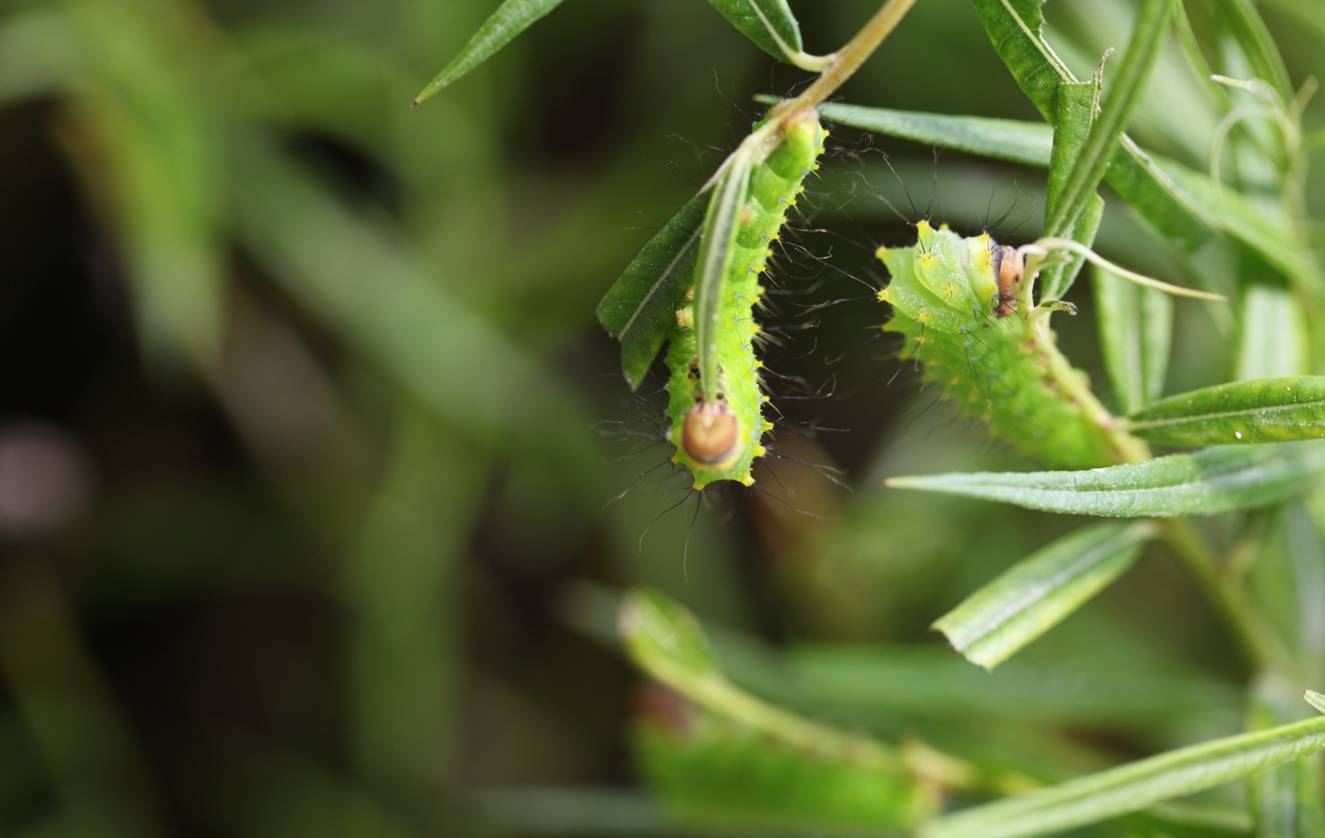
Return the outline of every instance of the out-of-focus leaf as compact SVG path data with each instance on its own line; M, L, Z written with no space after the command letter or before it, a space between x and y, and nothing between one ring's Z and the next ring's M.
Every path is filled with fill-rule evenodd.
M729 158L710 198L698 249L695 281L695 329L699 373L704 402L715 403L719 386L718 338L716 332L721 325L719 312L722 303L742 209L746 206L751 172L755 161L752 146L748 142L741 145Z
M597 316L603 327L621 342L621 359L623 372L632 389L638 388L675 323L675 312L684 294L693 282L697 248L708 199L697 194L645 245L597 305Z
M1321 272L1310 247L1299 241L1280 204L1253 200L1234 189L1216 182L1203 173L1198 173L1172 162L1156 158L1163 170L1195 201L1206 211L1218 229L1248 245L1262 258L1298 285L1316 290L1322 287ZM1109 184L1123 194L1110 178Z
M1318 684L1325 679L1325 610L1319 606L1325 599L1325 534L1303 504L1289 504L1270 512L1268 534L1256 545L1255 562L1247 573L1247 585L1269 622L1278 630L1305 684Z
M563 0L504 0L501 4L485 22L456 57L415 97L413 104L418 105L462 77L485 61L531 25L558 7Z
M1226 0L1214 6L1216 12L1227 19L1228 25L1224 28L1233 35L1246 58L1255 77L1271 86L1284 103L1291 101L1294 93L1286 65L1271 33L1252 0Z
M1325 472L1325 444L1313 441L1267 445L1211 447L1192 454L1177 454L1145 462L1080 471L1009 473L962 473L889 479L888 486L964 495L1052 512L1110 517L1160 517L1210 514L1273 504L1310 490Z
M699 688L694 685L709 680L722 681L708 638L694 615L671 599L653 591L639 590L630 593L622 604L619 619L619 632L631 657L644 669L660 681L686 695Z
M1052 212L1047 215L1046 231L1051 235L1063 235L1069 231L1104 177L1116 152L1131 115L1139 104L1141 94L1167 35L1173 6L1172 0L1142 0L1133 27L1133 31L1119 69L1104 93L1099 114L1076 155L1075 163L1070 167ZM1057 97L1063 97L1067 85L1065 81L1058 86Z
M1130 283L1099 269L1093 269L1092 277L1101 347L1106 369L1118 404L1124 413L1135 413L1162 393L1168 363L1173 324L1173 303L1168 295Z
M1235 382L1201 389L1165 398L1131 415L1128 430L1147 440L1165 445L1204 446L1233 443L1281 442L1325 438L1325 376L1295 376Z
M991 42L1019 85L1047 121L1053 123L1056 93L1061 83L1078 81L1040 34L1044 24L1040 0L973 0L973 4ZM1160 231L1189 249L1193 249L1209 237L1209 219L1202 209L1153 163L1127 136L1123 134L1120 148L1113 156L1108 172L1108 184Z
M1164 670L1159 663L1146 667L1131 666L1124 676L1116 665L1102 671L1088 662L1029 660L1027 655L1019 656L987 674L937 646L871 646L810 646L793 649L788 656L786 686L804 693L807 703L849 716L903 714L933 718L980 718L1067 725L1167 727L1181 721L1208 720L1212 729L1240 718L1241 692L1219 682L1190 673ZM1110 688L1119 677L1126 677L1129 689L1122 691Z
M1098 91L1093 83L1072 82L1060 85L1056 96L1053 141L1046 192L1046 223L1055 216L1063 200L1065 187L1093 125ZM1072 285L1084 262L1084 257L1074 255L1066 263L1055 265L1041 272L1039 279L1041 300L1060 300ZM1096 193L1066 230L1053 230L1046 226L1045 235L1066 236L1088 247L1092 245L1103 214L1103 202Z
M934 813L935 799L920 787L905 780L847 760L832 759L794 748L696 709L680 698L663 694L644 704L646 711L657 710L655 719L646 716L635 724L631 739L634 760L653 797L672 820L700 828L730 830L765 835L821 835L826 831L873 832L897 830ZM670 700L671 707L655 707Z
M858 773L873 775L884 795L885 810L895 817L913 818L921 812L917 801L921 793L901 752L864 736L846 733L796 715L766 702L731 683L718 668L708 639L695 617L677 603L656 592L636 590L626 596L619 615L619 631L630 656L647 674L684 697L681 706L666 711L670 725L686 731L690 701L717 719L735 726L741 737L762 736L779 747L761 751L756 755L772 755L784 765L794 765L797 777L809 757L821 772L843 771L844 782ZM734 754L728 764L709 763L703 748L692 756L709 766L738 774L749 771ZM670 783L692 790L694 777L671 776ZM701 764L683 763L682 773L707 770ZM756 789L761 795L772 791L761 785ZM770 781L784 791L782 783Z
M1282 279L1258 275L1243 282L1240 323L1241 336L1236 375L1239 380L1302 374L1310 370L1308 342L1304 311Z
M985 838L994 834L1002 838L1053 833L1143 809L1155 803L1217 786L1325 749L1325 718L1316 718L1259 732L1234 736L1173 751L1038 791L1005 799L936 820L920 833L927 838Z
M943 632L953 647L970 661L988 669L997 666L1079 608L1085 602L1128 570L1139 555L1142 544L1153 534L1149 524L1108 524L1095 525L1059 539L1018 563L935 622L934 627Z
M1248 804L1256 829L1256 835L1265 838L1303 838L1325 835L1325 811L1322 807L1322 761L1319 752L1309 756L1252 774L1248 779ZM1282 679L1274 676L1265 676L1258 681L1253 692L1248 730L1262 731L1309 717L1312 709L1300 699L1300 692Z
M798 22L785 0L709 0L710 4L736 28L754 43L774 58L790 63L791 56L780 47L770 32L770 26L793 56L803 50L802 38Z

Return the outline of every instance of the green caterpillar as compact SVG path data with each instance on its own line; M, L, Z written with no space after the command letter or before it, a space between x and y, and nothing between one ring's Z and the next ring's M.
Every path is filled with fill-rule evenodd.
M816 166L827 132L823 130L815 112L792 118L782 129L782 138L764 161L750 171L747 198L739 216L718 312L715 351L718 362L718 384L715 397L705 401L700 381L693 290L686 295L686 303L678 310L667 353L670 431L669 438L676 448L674 461L689 468L697 491L714 481L732 480L752 485L751 463L766 452L760 440L774 426L763 417L763 406L768 400L760 388L761 362L756 359L754 345L761 331L753 313L765 290L760 283L788 210L796 205L797 196L804 191L803 181Z
M893 316L883 329L905 335L903 357L921 361L924 380L941 384L945 398L956 400L964 411L980 416L995 435L1010 442L1023 452L1061 468L1086 468L1118 462L1118 454L1105 426L1109 418L1092 414L1092 408L1076 401L1061 384L1067 375L1085 380L1085 374L1068 366L1052 346L1053 335L1045 322L1034 322L1048 312L1018 310L1029 308L1029 293L1023 294L1021 260L1014 248L998 246L988 235L967 238L920 221L916 245L903 249L880 248L877 254L887 267L892 280L877 296L892 305Z

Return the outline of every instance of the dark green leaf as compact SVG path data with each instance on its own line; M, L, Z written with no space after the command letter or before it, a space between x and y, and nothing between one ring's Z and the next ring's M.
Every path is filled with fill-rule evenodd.
M1071 254L1063 264L1054 266L1041 273L1040 301L1061 300L1067 294L1085 263L1085 254ZM1092 246L1103 218L1105 202L1098 194L1091 194L1088 199L1087 204L1068 232L1066 237L1088 248Z
M1206 388L1163 399L1132 415L1128 427L1132 433L1150 441L1168 445L1205 446L1232 443L1282 442L1325 438L1325 376L1296 376L1237 382Z
M1019 85L1047 121L1053 124L1056 93L1061 83L1078 81L1041 36L1043 21L1039 0L972 0L978 15L992 44ZM1164 235L1191 250L1209 238L1209 220L1202 208L1153 165L1149 157L1124 135L1108 169L1107 183Z
M1125 281L1097 268L1092 276L1101 346L1107 372L1118 403L1124 413L1135 413L1160 395L1163 389L1170 349L1173 320L1172 299L1166 294Z
M620 341L622 348L622 370L632 389L638 388L675 323L675 312L694 279L697 247L708 198L700 194L691 199L644 247L611 287L597 307L597 316L603 327Z
M920 833L927 838L985 838L996 835L1000 838L1054 833L1142 809L1152 804L1209 788L1321 751L1325 746L1325 718L1316 718L1264 731L1230 737L1173 751L1038 791L1001 800L937 820Z
M1097 104L1098 88L1094 83L1069 82L1060 84L1056 93L1053 141L1047 185L1045 213L1046 225L1056 214L1064 199L1064 191L1071 173L1076 167L1094 121ZM1073 255L1066 263L1054 265L1042 271L1037 281L1040 285L1039 296L1041 300L1061 300L1073 283L1084 262L1084 257ZM1103 214L1103 202L1096 193L1066 230L1045 229L1045 235L1068 237L1088 247L1092 245Z
M1069 172L1054 211L1047 219L1046 229L1050 235L1061 235L1069 231L1104 177L1132 114L1139 104L1141 94L1169 30L1173 0L1142 0L1127 49L1116 76L1105 91L1099 113ZM1058 92L1061 96L1064 88L1060 84Z
M1325 443L1315 441L1269 445L1212 447L1192 454L1172 455L1145 462L1081 471L1013 473L961 473L920 477L894 478L886 482L889 486L964 495L1053 512L1108 517L1160 517L1217 513L1272 504L1310 490L1325 472Z
M489 58L532 24L549 13L559 5L563 0L505 0L485 22L462 50L415 98L413 104L418 105L462 77Z
M770 26L793 55L804 50L799 25L786 0L709 0L710 4L744 35L774 58L791 63L789 53L781 48L769 30Z
M969 660L988 669L1004 661L1065 618L1127 570L1139 554L1142 543L1153 534L1149 524L1099 524L1071 534L1043 548L1017 564L934 623L934 627L943 632L955 649Z

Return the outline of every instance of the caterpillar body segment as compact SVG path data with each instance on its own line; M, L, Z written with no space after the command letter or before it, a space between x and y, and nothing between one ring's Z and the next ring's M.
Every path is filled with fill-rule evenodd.
M733 480L750 486L752 460L765 453L760 440L773 426L762 414L766 398L761 389L760 366L755 350L760 328L753 313L764 292L761 280L789 210L795 206L806 176L815 169L826 135L813 111L790 122L768 157L750 171L747 198L740 211L718 312L715 349L718 362L718 382L715 397L705 401L700 379L693 293L687 295L685 305L678 311L667 354L670 431L670 440L676 447L675 462L685 465L693 474L695 490L716 481Z
M1117 455L1107 431L1059 385L1062 375L1085 376L1079 371L1051 370L1055 361L1032 334L1028 312L1018 311L1017 300L1022 284L1020 262L1014 249L1001 247L987 235L965 238L922 221L918 225L918 241L910 248L880 248L878 254L892 277L878 297L893 307L893 317L883 328L904 336L903 358L920 362L924 381L939 384L945 398L956 401L963 411L987 422L992 434L1011 443L1023 452L1061 468L1085 468L1117 462ZM1052 341L1052 332L1042 331Z

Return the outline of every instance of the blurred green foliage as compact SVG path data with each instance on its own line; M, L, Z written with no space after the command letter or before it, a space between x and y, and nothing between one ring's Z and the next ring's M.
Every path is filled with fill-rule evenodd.
M788 432L754 491L708 492L698 506L662 464L660 379L630 398L592 308L611 280L749 129L755 93L789 94L805 74L772 63L700 0L569 1L478 70L416 110L409 100L492 12L492 1L17 0L0 6L0 341L4 341L0 438L0 834L19 836L645 834L803 826L796 808L835 799L838 825L881 822L855 775L829 780L770 743L672 698L662 722L610 639L617 589L648 584L686 603L712 628L722 668L755 694L834 724L891 740L919 736L980 768L1049 782L1244 728L1243 676L1230 641L1181 573L1149 560L998 672L986 675L950 653L928 623L1070 526L1031 512L883 491L885 474L1026 467L948 411L874 335L883 312L856 280L878 282L874 246L908 239L907 225L927 209L968 233L988 224L1000 240L1029 241L1042 211L1042 172L838 130L777 272L791 295L771 315L784 340L769 353ZM923 1L846 91L849 102L956 114L1035 119L966 3ZM1319 663L1322 564L1319 499L1304 505L1217 521L1217 532L1305 660ZM1202 171L1223 95L1196 77L1169 43L1129 130L1147 147ZM1211 247L1188 262L1111 200L1097 246L1113 260L1177 281L1198 270L1203 287L1228 289L1260 262L1237 247ZM1170 392L1225 381L1244 322L1180 304ZM1048 7L1053 42L1080 77L1126 36L1134 9L1122 0L1062 0ZM1312 0L1261 3L1293 80L1321 74L1325 30ZM1128 829L1245 834L1239 788L1223 788L1201 812L1153 811ZM877 4L793 2L810 52L841 44ZM1089 316L1061 328L1068 355L1103 379ZM692 801L684 828L639 793L648 778ZM1289 367L1244 356L1247 369L1321 372L1319 329ZM1244 153L1225 164L1251 186L1273 181ZM1320 166L1302 191L1312 218L1323 212ZM1314 100L1303 116L1304 137L1318 141L1325 114ZM803 793L775 812L759 802L790 784ZM1265 312L1288 299L1271 281ZM842 467L854 495L822 472ZM1085 281L1070 296L1090 310Z

